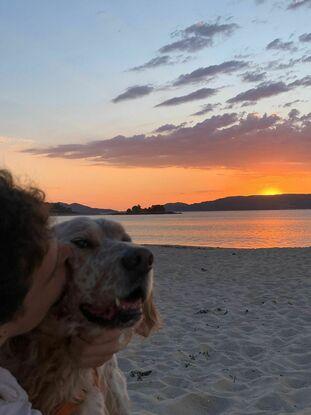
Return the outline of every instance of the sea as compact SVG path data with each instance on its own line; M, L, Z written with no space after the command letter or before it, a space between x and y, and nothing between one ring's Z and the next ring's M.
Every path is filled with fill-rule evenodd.
M283 247L311 247L311 210L302 210L227 211L199 212L185 212L181 214L137 215L112 215L90 216L94 219L100 217L120 222L131 236L134 242L141 244L176 245L233 248L260 248ZM74 218L71 216L58 216L55 222L61 222Z

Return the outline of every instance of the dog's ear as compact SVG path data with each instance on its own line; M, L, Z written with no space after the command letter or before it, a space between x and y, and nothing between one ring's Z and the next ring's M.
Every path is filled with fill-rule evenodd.
M143 319L141 323L135 328L135 332L140 335L144 337L148 337L151 333L152 332L157 330L161 327L162 323L162 322L156 307L154 303L152 293L151 296L145 302L143 306Z

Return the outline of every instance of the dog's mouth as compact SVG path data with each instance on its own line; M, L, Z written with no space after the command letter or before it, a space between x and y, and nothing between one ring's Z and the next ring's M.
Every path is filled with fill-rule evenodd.
M144 296L142 290L138 288L125 298L117 298L111 303L102 307L93 305L88 303L82 303L80 306L80 311L87 320L102 327L119 328L129 327L135 324L142 317L142 309Z

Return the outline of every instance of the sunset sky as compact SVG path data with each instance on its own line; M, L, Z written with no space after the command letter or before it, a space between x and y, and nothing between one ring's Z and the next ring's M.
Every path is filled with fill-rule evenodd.
M95 207L124 209L138 203L144 206L176 201L191 203L238 195L285 193L311 193L311 24L311 0L156 0L65 0L1 0L0 5L0 166L8 168L23 179L29 178L45 190L50 201L76 202Z

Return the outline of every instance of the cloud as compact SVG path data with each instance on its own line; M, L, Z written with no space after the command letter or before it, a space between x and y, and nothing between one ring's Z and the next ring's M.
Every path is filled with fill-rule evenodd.
M278 38L276 39L275 39L266 46L266 50L270 50L272 49L277 50L296 51L297 49L295 46L293 41L286 42L280 41L282 40Z
M169 99L157 105L156 106L156 107L167 106L172 106L179 105L184 103L202 99L215 95L218 91L217 89L209 88L204 88L197 90L189 94Z
M31 139L29 139L17 137L0 136L0 146L4 148L1 149L5 152L3 153L4 155L6 150L10 150L14 152L22 152L26 149L29 149L30 146L34 145L35 141Z
M150 60L144 64L142 65L131 68L129 71L140 71L165 65L170 65L174 63L168 55L164 55L164 56L157 57Z
M290 102L285 103L283 106L285 108L291 107L292 105L303 101L300 100L298 99Z
M236 23L225 24L221 24L217 23L213 24L208 24L204 22L200 22L186 28L183 32L186 35L191 35L200 36L205 38L212 39L215 35L220 34L227 36L233 35L231 34L240 27Z
M297 109L293 109L289 112L288 116L290 120L299 120L299 117L300 113Z
M210 112L213 112L215 108L219 107L222 104L218 103L213 103L215 104L210 103L205 105L203 105L201 110L191 115L194 116L200 116Z
M249 65L243 61L233 60L231 61L227 61L217 65L213 65L206 67L202 67L197 69L190 73L180 75L176 81L174 82L174 86L185 85L185 84L194 83L205 81L210 79L220 74L230 74L237 71L243 69Z
M310 62L310 55L305 55L295 59L291 59L287 62L281 62L280 64L280 60L275 60L268 62L264 68L264 69L269 70L282 70L292 68L296 65Z
M230 104L232 104L246 101L249 102L255 102L261 99L277 95L281 93L287 92L297 87L302 86L311 86L311 76L307 76L303 78L287 84L282 81L278 82L265 82L260 84L256 87L243 92L226 101Z
M212 46L214 43L214 38L219 35L226 37L230 37L239 26L234 23L226 24L222 24L218 22L214 23L199 22L192 25L183 30L175 32L173 36L178 36L181 38L178 40L163 46L159 50L160 53L184 52L194 53L204 48Z
M299 59L289 59L291 60L285 63L283 61L281 64L279 60L275 60L268 62L264 69L269 70L282 70L286 69L291 68L295 65L301 62L301 58Z
M226 113L222 115L213 116L190 127L183 127L165 134L149 135L119 136L106 140L99 140L81 144L66 144L43 149L35 148L26 151L30 154L36 154L67 159L87 159L93 164L123 167L169 167L174 166L188 168L205 168L256 169L262 165L275 165L280 162L290 169L293 163L310 168L311 162L311 113L293 118L281 118L275 114L267 115L261 115L254 113L240 116L235 113Z
M280 82L268 83L263 83L256 87L248 90L239 94L232 98L227 101L229 103L235 103L247 101L256 101L260 99L276 95L289 90L288 86L284 82Z
M248 101L244 102L241 106L242 107L247 107L255 104L257 102ZM233 107L232 105L231 109Z
M249 58L253 55L249 54L235 54L234 57L236 59L244 59Z
M264 0L255 0L255 3L258 5L262 4L266 1Z
M251 20L251 23L258 24L267 24L268 22L267 20L256 18L255 18Z
M292 0L288 6L287 9L291 10L295 10L299 8L304 6L311 7L311 0Z
M188 147L190 143L191 138L200 137L202 132L212 134L223 128L236 122L238 119L237 113L226 113L226 114L214 116L198 124L194 127L184 127L165 135L155 135L147 136L143 134L132 136L133 137L117 136L108 140L100 140L94 141L84 144L65 144L45 149L30 149L25 152L35 154L43 154L49 157L59 157L69 159L79 159L86 158L95 161L105 163L105 159L108 164L134 166L135 162L130 160L136 154L139 158L145 153L148 159L155 150L155 158L161 158L162 153L164 158L171 152L170 145L173 145L173 154L176 150L179 154L184 139ZM162 151L160 146L164 146ZM145 163L146 162L140 161L139 163Z
M217 21L214 23L199 22L187 27L183 30L176 31L171 35L175 37L181 38L165 45L159 49L160 53L166 55L153 58L144 64L131 68L130 71L140 71L164 65L168 65L176 63L182 59L174 60L173 62L168 54L176 52L184 52L193 53L205 48L213 46L215 37L220 35L224 37L229 37L240 27L234 23L221 23ZM183 63L191 57L183 58Z
M157 128L154 132L159 133L170 132L176 130L185 126L187 124L184 122L178 125L170 124L166 124L161 126Z
M246 82L257 82L262 81L264 80L266 76L266 72L246 72L241 75L242 80Z
M164 46L158 50L161 53L169 53L178 51L185 52L193 53L202 49L208 46L212 46L212 41L209 39L202 38L198 37L189 37L191 38L187 38L179 40Z
M311 112L309 113L304 115L299 118L299 122L300 121L306 126L310 125L308 126L310 126L311 120Z
M301 86L307 86L305 87L311 86L311 76L309 75L302 78L293 82L288 85L290 89Z
M149 85L145 85L139 86L140 85L136 85L131 87L130 87L123 93L119 95L111 101L117 103L125 100L129 100L134 99L150 94L154 89L155 88Z
M302 42L311 42L311 33L306 33L302 34L300 37L299 35L299 40Z

